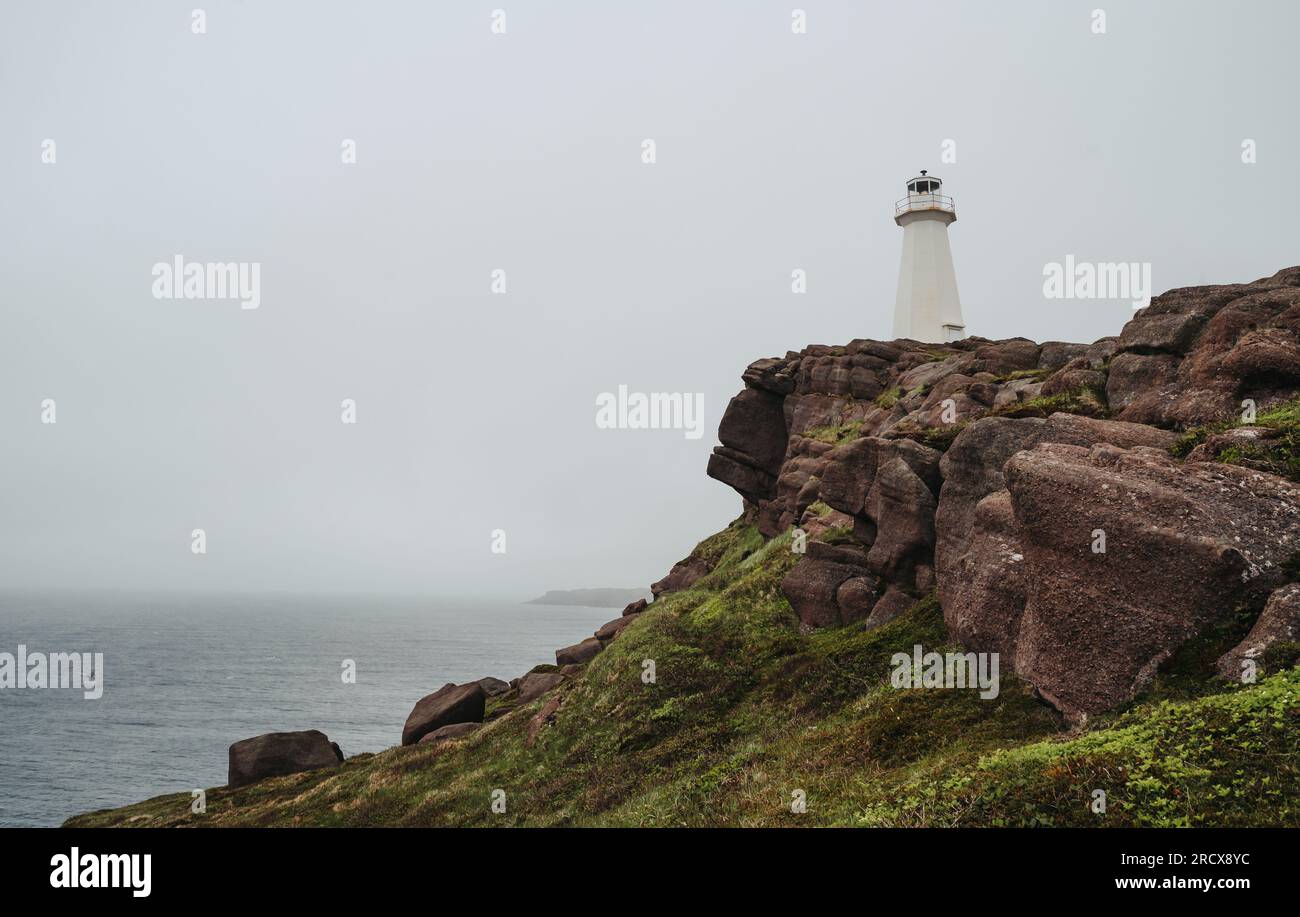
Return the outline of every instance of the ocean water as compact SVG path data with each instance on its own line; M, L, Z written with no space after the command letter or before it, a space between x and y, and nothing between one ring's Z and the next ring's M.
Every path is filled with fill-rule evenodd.
M270 731L321 729L349 755L399 745L403 723L416 700L446 684L493 676L508 680L543 662L554 663L553 649L579 641L621 610L517 604L512 601L445 601L399 597L363 597L2 593L0 597L0 652L15 654L20 643L31 652L103 652L105 689L101 698L87 701L80 690L0 689L0 826L56 825L74 814L137 801L157 795L225 784L228 748L233 741ZM342 683L344 659L356 660L356 685Z

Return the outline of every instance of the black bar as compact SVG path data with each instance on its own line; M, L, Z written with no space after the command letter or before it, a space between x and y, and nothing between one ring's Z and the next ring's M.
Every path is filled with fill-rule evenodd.
M1167 901L1198 895L1215 902L1233 902L1243 892L1284 893L1294 884L1294 833L1281 829L1043 829L734 829L344 829L111 830L14 829L1 832L8 895L60 898L138 900L130 888L52 888L52 858L63 854L149 854L150 900L211 904L222 900L376 902L409 895L443 907L467 893L497 907L515 896L541 907L606 904L611 907L676 908L683 883L704 884L735 899L764 903L775 888L810 895L809 904L847 892L867 904L942 899L961 894L1013 896L1025 892L1051 892L1070 902L1114 897L1146 902ZM1166 881L1210 881L1211 888L1165 886ZM1136 880L1155 887L1123 887Z

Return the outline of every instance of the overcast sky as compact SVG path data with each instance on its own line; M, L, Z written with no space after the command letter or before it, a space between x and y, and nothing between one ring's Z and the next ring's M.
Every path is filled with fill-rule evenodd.
M1297 3L1016 3L650 2L5 3L0 22L0 586L322 590L528 597L549 588L647 584L740 511L740 497L703 473L721 414L749 361L811 344L889 337L902 232L890 218L904 181L923 167L942 176L960 215L950 234L967 327L974 335L1088 341L1117 332L1133 311L1127 302L1046 301L1042 266L1065 259L1151 262L1155 288L1251 280L1298 262ZM180 254L188 260L261 263L261 304L154 299L152 266ZM633 391L703 393L705 436L691 441L679 430L597 430L595 397L622 384ZM792 269L807 270L808 293L790 293ZM356 400L357 424L340 422L342 399ZM191 553L192 529L206 530L207 554ZM791 31L793 8L807 10L807 34ZM191 9L203 4L207 33L193 33ZM492 529L506 531L506 554L490 552ZM490 292L492 270L506 271L507 293ZM41 423L43 399L55 400L57 424ZM1240 161L1244 139L1256 141L1258 163ZM1106 34L1093 34L1093 8L1106 9ZM506 34L491 31L496 7L506 9ZM356 164L342 163L343 140L356 141ZM955 140L956 163L940 161L944 140ZM655 140L656 163L642 162L643 140ZM55 163L41 162L44 140L55 140Z

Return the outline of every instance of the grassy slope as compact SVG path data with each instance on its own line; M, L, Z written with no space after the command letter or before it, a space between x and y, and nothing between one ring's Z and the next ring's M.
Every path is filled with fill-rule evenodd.
M1001 695L991 702L962 690L901 691L889 687L890 655L919 643L942 650L947 639L936 599L926 599L886 627L866 633L861 625L804 635L777 586L795 559L786 536L766 544L753 528L737 523L696 548L719 566L694 588L659 600L561 692L564 705L531 749L524 746L529 720L545 701L536 701L458 742L357 756L335 769L272 779L239 790L211 789L205 816L190 815L188 793L71 819L75 825L987 825L1300 824L1300 670L1286 669L1249 688L1220 684L1188 691L1170 679L1153 696L1083 733L1064 734L1054 714L1013 677L1003 676ZM1088 808L1095 787L1107 791L1107 815L1095 815ZM495 788L506 790L507 813L492 814L489 796ZM790 812L792 792L806 792L807 813ZM654 659L657 683L641 682L645 659Z

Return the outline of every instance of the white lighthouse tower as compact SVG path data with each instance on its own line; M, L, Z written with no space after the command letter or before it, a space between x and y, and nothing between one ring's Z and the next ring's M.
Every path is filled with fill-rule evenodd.
M907 181L907 196L895 204L895 222L904 229L903 245L896 299L893 333L895 338L909 338L929 343L956 341L966 336L959 300L947 229L957 219L952 198L941 194L942 181L922 170L920 175Z

